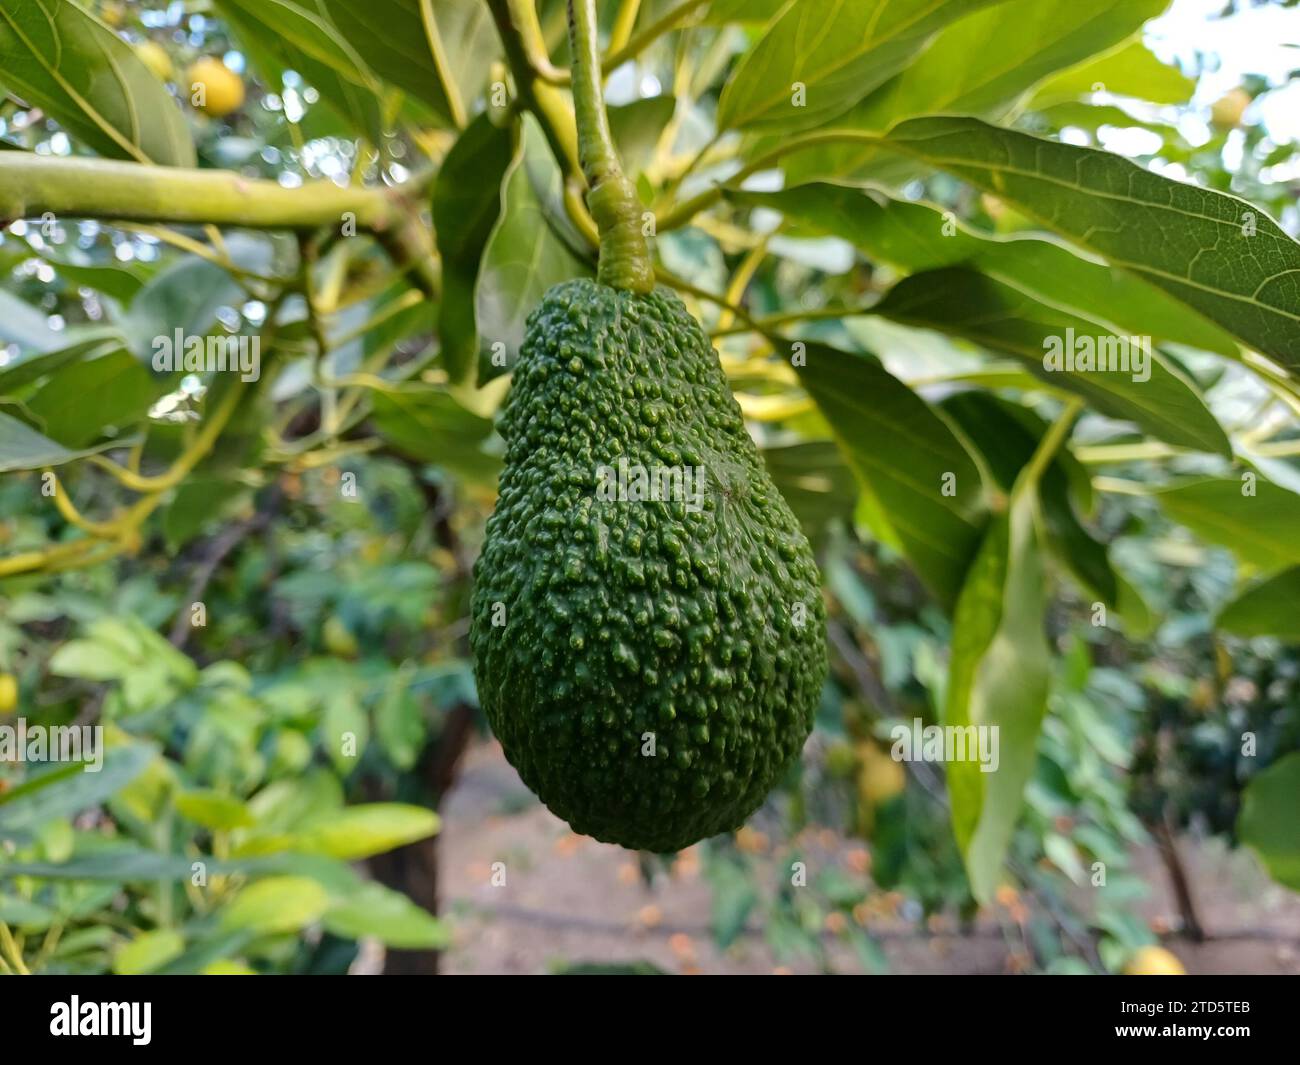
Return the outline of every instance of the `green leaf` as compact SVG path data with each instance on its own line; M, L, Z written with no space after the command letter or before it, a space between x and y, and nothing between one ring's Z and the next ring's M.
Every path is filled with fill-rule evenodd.
M762 39L743 56L721 93L716 124L722 129L795 130L816 126L840 114L905 66L937 29L992 0L927 0L919 4L911 0L801 0L786 7L768 27ZM805 100L799 106L793 102L797 84L804 87Z
M371 143L382 143L385 127L380 105L382 96L378 82L370 72L359 65L340 71L339 65L319 59L315 54L297 46L292 39L261 20L272 18L281 4L254 4L244 0L216 0L216 5L267 85L274 88L283 85L285 71L295 71L320 93L322 103L351 127L352 131L367 137ZM326 32L314 51L328 50L330 39ZM341 64L347 66L346 54L340 46Z
M0 923L34 932L47 928L59 919L58 912L49 908L16 896L0 894Z
M654 159L659 141L675 110L677 100L669 94L637 99L626 104L609 106L607 110L610 128L620 160L627 175L635 179Z
M209 829L223 830L252 825L254 818L245 804L236 797L211 789L192 789L177 794L174 800L177 811L186 818Z
M394 670L374 711L374 722L377 739L391 760L399 769L410 770L416 764L426 735L426 729L420 700L410 687L413 671L408 665Z
M790 0L712 0L703 21L707 24L723 24L733 22L752 22L765 23L770 21Z
M1300 794L1300 752L1293 752L1280 759L1252 779L1245 790L1237 828L1242 842L1255 851L1274 880L1296 891L1300 891L1300 817L1296 816L1297 798Z
M91 264L88 253L70 249L59 249L66 258L58 258L52 248L44 247L33 251L55 268L56 273L66 282L76 286L92 288L124 305L129 304L147 280L149 265L137 262L132 264L117 262L110 266ZM74 257L79 261L67 261Z
M373 394L373 423L378 432L404 453L450 470L474 480L490 479L495 476L500 461L481 447L492 432L492 422L469 411L443 389L412 385Z
M1010 0L970 14L940 31L922 56L855 110L853 128L886 130L903 118L940 113L983 114L1012 101L1041 79L1124 41L1148 19L1162 13L1168 0L1093 0L1087 4L1073 0ZM993 52L984 47L990 40L998 43Z
M270 935L296 932L319 919L329 907L329 897L325 888L314 879L298 876L272 876L257 881L245 888L222 910L220 922L223 929L244 931L259 935Z
M176 551L191 540L224 512L231 501L247 496L249 487L225 477L205 477L191 475L178 489L163 513L163 530L169 550Z
M711 926L714 938L721 949L725 949L741 935L751 912L759 900L753 879L743 865L727 859L717 859L709 862L706 872L712 891L712 905Z
M946 764L954 831L976 899L989 900L1000 878L1003 860L1021 807L1023 791L1035 765L1037 740L1045 710L1050 678L1050 651L1044 632L1046 584L1035 525L1042 469L1051 458L1052 437L1048 436L1014 483L1007 511L994 518L967 577L954 613L952 649L942 717L944 726L965 730L972 726L996 730L998 757L996 768L987 772L979 759L969 756Z
M375 803L347 807L294 834L297 849L310 853L348 860L356 860L372 856L436 834L441 827L437 814L422 807L397 803Z
M967 118L930 117L906 121L889 133L889 143L1007 201L1025 214L1084 248L1161 288L1259 351L1291 369L1300 369L1300 347L1295 342L1300 323L1300 246L1258 207L1228 194L1174 181L1109 152L1046 140Z
M1096 91L1137 98L1155 104L1179 104L1189 101L1197 83L1176 68L1163 63L1154 56L1140 40L1132 40L1103 55L1092 58L1058 74L1039 85L1030 102L1030 108L1038 109L1059 101L1085 99Z
M1074 0L1012 0L976 11L945 26L916 60L832 124L834 128L884 132L903 119L924 115L960 113L1000 119L1022 94L1044 78L1120 42L1167 6L1167 0L1103 0L1082 4ZM891 173L880 168L897 158L883 148L867 145L828 145L815 150L815 160L801 154L790 162L789 172L858 176ZM990 40L998 42L995 52L984 47Z
M329 697L325 705L320 727L323 743L327 754L339 773L346 776L358 763L365 749L369 736L369 722L354 692L346 688L342 688Z
M895 321L956 335L1024 360L1036 377L1081 396L1100 412L1114 418L1132 421L1150 434L1175 445L1230 456L1232 449L1226 435L1193 385L1154 348L1142 373L1134 362L1128 370L1070 369L1068 362L1048 369L1044 358L1052 350L1076 351L1073 341L1088 339L1098 361L1107 347L1120 356L1124 349L1115 340L1128 341L1130 351L1144 341L1142 337L1120 337L1091 321L1036 300L1017 289L974 271L956 267L914 274L895 285L871 311Z
M115 952L113 960L113 972L119 975L138 975L153 972L180 955L184 949L184 937L177 931L170 929L161 929L149 932L142 932L123 945Z
M142 363L150 363L155 351L155 340L160 337L171 338L178 329L186 336L204 336L211 329L218 310L226 306L237 306L244 301L244 292L238 283L220 266L196 256L188 256L180 259L151 278L138 294L121 324L128 345ZM247 269L263 268L269 260L269 248L263 241L252 245L245 243L232 245L241 249L239 265Z
M177 856L159 854L133 846L87 855L79 855L63 863L41 862L7 863L0 867L0 876L30 876L44 879L78 881L139 882L164 879L181 880L191 876L190 860Z
M72 450L46 437L10 415L0 413L0 473L61 465L100 451L109 446L121 446L122 441L110 442L94 448Z
M1112 607L1119 607L1119 586L1105 547L1084 528L1076 513L1071 498L1072 487L1084 502L1092 497L1089 475L1065 448L1060 450L1041 479L1040 490L1046 540L1062 563L1068 567L1084 587ZM954 394L943 401L940 408L959 426L966 439L979 450L999 488L1010 494L1021 471L1031 459L1049 425L1031 410L986 392L967 391Z
M332 903L323 918L323 925L328 932L354 940L366 936L375 937L389 947L401 949L442 950L450 944L450 931L447 925L418 906L404 895L375 882L368 882L345 899Z
M980 475L969 455L945 423L924 401L872 359L848 354L820 344L806 344L806 364L798 368L801 381L827 419L878 520L885 523L885 535L896 544L934 594L944 603L952 604L980 537L982 498Z
M524 337L526 318L551 286L572 278L591 275L590 265L574 251L568 237L552 228L553 220L562 217L562 179L541 132L532 118L524 118L521 145L502 183L502 210L484 252L475 291L476 323L481 345L493 354L493 362L482 367L481 379L499 375L514 364Z
M889 198L881 192L812 183L772 193L738 191L728 194L736 201L778 209L794 226L793 233L808 232L836 236L851 242L876 263L887 263L911 273L961 266L976 270L1001 283L1069 313L1112 327L1114 331L1177 342L1225 355L1237 356L1239 347L1232 337L1163 291L1134 276L1079 256L1055 240L1024 236L1001 238L976 232L950 213L932 205Z
M150 406L166 390L163 380L155 377L126 350L120 348L92 358L69 364L54 372L26 402L27 409L44 423L46 434L66 445L76 447L91 443L109 426L126 429L143 419Z
M99 681L123 680L136 666L134 658L115 647L91 640L74 639L60 646L50 658L49 669L53 675Z
M762 450L763 459L774 481L811 540L817 541L834 519L851 519L857 486L855 476L842 459L833 441L809 440L767 447Z
M51 328L47 315L27 302L10 292L0 289L0 340L12 342L18 345L20 349L42 353L51 352L65 343L67 337ZM6 371L6 376L14 371Z
M138 744L114 748L105 753L97 770L88 762L73 762L45 772L0 795L0 837L28 831L56 818L72 816L104 802L143 771L153 756L152 748ZM82 751L83 758L91 752Z
M1252 584L1222 609L1216 620L1216 628L1244 636L1273 636L1292 641L1300 641L1300 565L1292 567Z
M68 0L12 0L0 8L0 66L7 88L33 106L43 109L77 138L103 156L175 166L194 166L195 152L187 123L164 87L129 46L101 22Z
M17 389L52 373L69 363L92 357L120 347L120 339L113 335L98 335L82 339L54 350L35 352L29 357L10 363L4 371L0 372L0 396L15 394Z
M1264 570L1275 570L1300 563L1300 538L1295 533L1300 527L1300 496L1250 474L1242 480L1212 479L1191 482L1166 488L1155 493L1154 497L1172 519L1186 526L1203 539L1229 549L1239 558Z
M480 0L441 0L426 7L418 0L379 0L363 4L353 0L319 0L340 35L378 76L423 102L446 122L459 125L487 80L490 63L500 49L488 6ZM455 103L448 99L447 86L439 75L440 68L446 71L456 98Z
M481 259L500 213L502 179L514 156L514 126L499 128L485 114L477 116L456 141L441 164L434 188L432 206L435 233L443 265L443 291L437 314L443 362L453 383L462 381L476 369L479 352L475 315L475 291Z

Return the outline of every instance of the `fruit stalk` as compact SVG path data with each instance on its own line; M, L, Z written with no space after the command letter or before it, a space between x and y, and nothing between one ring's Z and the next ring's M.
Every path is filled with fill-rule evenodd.
M623 172L612 138L602 98L601 72L594 0L568 0L569 29L573 61L573 93L581 165L588 187L587 204L599 231L600 243L597 281L613 288L640 293L651 292L654 286L654 273L647 245L641 230L641 210L633 184Z

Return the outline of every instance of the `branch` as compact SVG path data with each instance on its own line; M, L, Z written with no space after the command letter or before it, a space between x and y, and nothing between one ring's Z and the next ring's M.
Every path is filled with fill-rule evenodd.
M342 222L345 212L355 215L358 229L383 230L396 222L392 199L382 190L338 186L328 181L313 182L292 190L273 181L250 179L229 171L174 168L99 159L41 156L24 152L4 152L0 154L0 217L11 219L38 216L47 212L60 216L143 222L211 223L252 228L313 229Z
M16 151L0 153L0 219L34 218L49 213L55 216L144 223L212 224L247 228L309 230L327 227L337 230L345 221L354 220L357 230L373 233L402 266L411 270L416 284L433 296L438 292L438 273L429 238L405 186L390 190L336 185L328 181L315 181L292 190L269 180L251 179L230 171L174 168L99 159L51 157Z

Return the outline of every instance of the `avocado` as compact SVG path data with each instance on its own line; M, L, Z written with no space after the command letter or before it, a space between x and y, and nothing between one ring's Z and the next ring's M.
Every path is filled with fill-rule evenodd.
M818 571L807 539L764 467L708 338L676 295L663 287L641 295L584 279L553 286L531 315L499 427L507 447L498 498L474 572L471 637L479 697L493 731L525 783L577 832L634 849L668 853L741 825L799 753L811 727L826 670L825 616Z

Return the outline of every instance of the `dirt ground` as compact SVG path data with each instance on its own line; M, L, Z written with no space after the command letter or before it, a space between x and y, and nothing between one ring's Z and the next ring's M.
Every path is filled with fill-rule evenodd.
M724 952L718 950L710 932L711 894L692 848L647 887L632 854L576 835L535 800L503 758L497 743L476 744L467 757L458 783L445 802L441 851L443 907L456 935L441 964L444 973L544 973L575 964L647 962L673 973L758 973L815 971L809 963L778 964L755 926ZM1191 973L1300 974L1300 897L1271 883L1246 851L1229 852L1217 844L1179 841L1209 940L1199 945L1173 936L1165 941ZM922 928L892 917L870 918L867 928L880 942L891 973L1006 974L1023 964L998 921L983 914L970 933L960 934L940 920ZM1141 917L1157 929L1178 927L1177 912L1162 865L1153 851L1136 854L1137 867L1150 885L1149 897L1136 906ZM849 872L862 870L862 844L822 832L815 839L821 861L837 861ZM835 972L865 972L855 953L827 935Z

